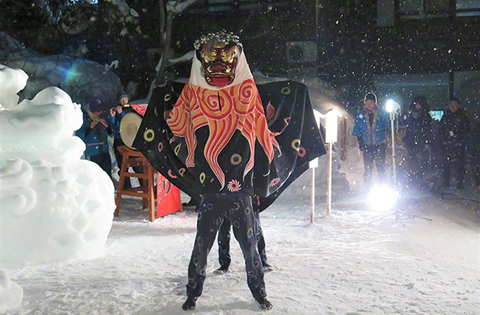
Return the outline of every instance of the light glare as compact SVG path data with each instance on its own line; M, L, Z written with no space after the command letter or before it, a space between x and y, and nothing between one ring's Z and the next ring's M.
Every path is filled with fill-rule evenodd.
M391 188L387 186L382 186L380 187L374 187L371 191L367 196L367 201L369 205L373 210L378 211L387 211L392 209L396 202L398 198L398 193Z
M391 100L387 100L385 107L385 110L390 113L392 113L400 109L400 104L390 99Z

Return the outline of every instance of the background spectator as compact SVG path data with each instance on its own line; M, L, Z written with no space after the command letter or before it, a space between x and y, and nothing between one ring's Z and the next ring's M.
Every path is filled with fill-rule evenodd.
M408 182L412 184L418 184L420 185L425 183L425 175L429 168L430 156L430 148L429 146L432 141L432 118L429 113L430 107L425 96L418 96L413 99L410 105L409 112L406 120L404 141L407 151L407 168Z
M84 141L86 145L85 155L86 159L90 160L96 163L111 177L111 160L109 152L108 137L112 132L112 131L107 122L108 118L105 107L99 99L95 99L90 102L88 111L84 113L84 121L82 127L75 134Z
M474 124L468 146L470 153L470 163L472 167L474 175L475 182L476 192L480 194L480 112L476 112L474 116Z
M390 128L388 120L386 116L379 112L376 95L372 92L366 94L364 101L364 109L356 117L352 135L357 137L359 143L359 147L363 154L364 170L364 181L367 187L372 184L373 171L374 163L377 171L377 176L380 181L385 179L385 171L386 149L387 142L386 134Z
M464 109L461 106L460 100L454 97L449 100L448 109L447 109L441 119L438 132L439 132L439 137L442 144L443 168L443 188L446 188L450 186L451 176L451 170L455 164L456 165L457 177L457 189L463 189L465 169L465 149L470 132L470 124Z

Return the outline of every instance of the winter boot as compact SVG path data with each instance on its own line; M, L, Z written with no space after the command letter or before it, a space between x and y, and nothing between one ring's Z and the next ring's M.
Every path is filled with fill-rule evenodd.
M222 275L227 273L228 271L228 267L225 266L221 266L221 267L215 270L214 273L216 275Z
M189 296L183 305L182 304L182 308L185 312L186 311L194 310L196 306L196 302L197 298L190 297Z
M273 304L264 297L259 297L261 298L256 299L257 304L259 305L260 309L265 310L269 310L273 308Z
M273 271L273 267L269 264L268 263L264 263L263 265L263 269L264 273L270 272Z

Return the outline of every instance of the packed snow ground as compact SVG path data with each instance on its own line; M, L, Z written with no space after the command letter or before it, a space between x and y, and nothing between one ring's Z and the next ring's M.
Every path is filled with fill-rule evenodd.
M98 174L79 159L83 147L73 146L76 159L48 160L66 156L43 151L46 144L64 143L47 139L43 142L31 141L31 134L45 136L45 130L39 131L35 126L51 127L57 124L34 124L43 117L34 110L27 110L17 119L9 119L18 99L13 86L2 84L2 114L11 125L2 124L2 154L2 194L0 231L7 250L2 250L0 270L0 311L9 314L109 314L182 314L188 265L196 231L196 215L193 209L167 216L151 223L138 198L124 198L119 217L115 218L104 248L113 210L113 188L106 174ZM373 212L365 203L361 183L361 160L357 150L352 150L343 165L351 189L336 194L331 215L325 216L326 205L317 197L315 224L310 223L310 171L296 181L261 217L270 262L275 270L266 275L267 292L274 306L271 314L478 314L480 309L480 211L479 194L451 191L441 195L429 192L403 191L397 214ZM19 208L4 200L12 200L31 208L35 204L16 197L28 185L12 179L12 171L27 163L53 171L40 173L49 183L64 189L75 185L55 185L56 170L73 161L84 164L71 172L60 172L66 181L77 179L76 170L85 172L94 178L79 183L108 182L110 189L95 191L108 200L103 207L92 203L90 207L72 206L66 213L72 215L79 211L101 210L107 215L102 218L58 220L58 214L42 203L35 212L19 212ZM261 313L248 290L242 255L237 243L232 239L232 264L229 273L219 277L212 273L218 267L216 243L209 257L209 267L203 295L199 298L195 314L252 314ZM46 246L42 247L37 244L51 244L49 233L62 226L71 232L70 221L80 235L87 226L100 226L105 235L94 247L104 255L70 255L71 260L64 260L64 253L77 248L83 242L64 242L74 238L60 238L64 247ZM39 201L57 201L61 199L51 195L51 186L37 185ZM38 235L30 245L42 254L42 259L28 260L35 256L24 243L32 235ZM67 127L74 126L64 122L73 115L43 115ZM35 109L48 108L57 102L34 101ZM52 91L46 94L58 101L63 93ZM72 135L63 129L52 128L61 135ZM25 122L20 130L9 127L17 125L17 121ZM85 202L85 194L78 194L77 203ZM11 260L12 256L20 254L23 259ZM75 140L65 142L71 150ZM15 75L4 69L0 74ZM4 82L17 82L4 76ZM7 263L22 260L28 264ZM53 206L65 208L65 202ZM35 164L39 158L48 161ZM315 194L322 195L320 187Z
M448 200L431 193L406 192L398 208L404 211L400 221L393 214L372 213L356 192L334 203L331 215L325 216L325 203L317 203L315 223L310 225L310 208L309 187L304 187L305 194L290 194L288 189L261 217L269 260L275 269L265 276L268 296L274 306L270 314L477 314L480 309L480 208L478 202L466 200ZM22 306L6 314L184 314L180 306L184 302L187 269L196 231L196 215L192 208L162 218L153 223L147 221L147 210L141 210L141 201L135 198L124 198L120 216L115 218L106 245L104 256L91 260L73 260L28 267L6 269L11 278L24 289ZM230 271L224 276L213 275L213 270L218 267L216 243L209 256L207 278L203 295L199 299L194 314L254 314L261 313L248 290L242 255L237 243L232 239L232 262Z

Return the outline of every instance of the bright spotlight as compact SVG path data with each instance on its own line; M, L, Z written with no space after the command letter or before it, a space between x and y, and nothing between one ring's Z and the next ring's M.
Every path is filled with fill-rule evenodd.
M386 186L382 186L378 187L374 187L367 196L367 201L370 207L376 211L387 211L391 210L394 206L399 196L398 192L397 192L390 187Z
M385 110L390 113L394 113L395 112L399 109L400 109L400 105L396 102L392 100L388 100L386 103Z

